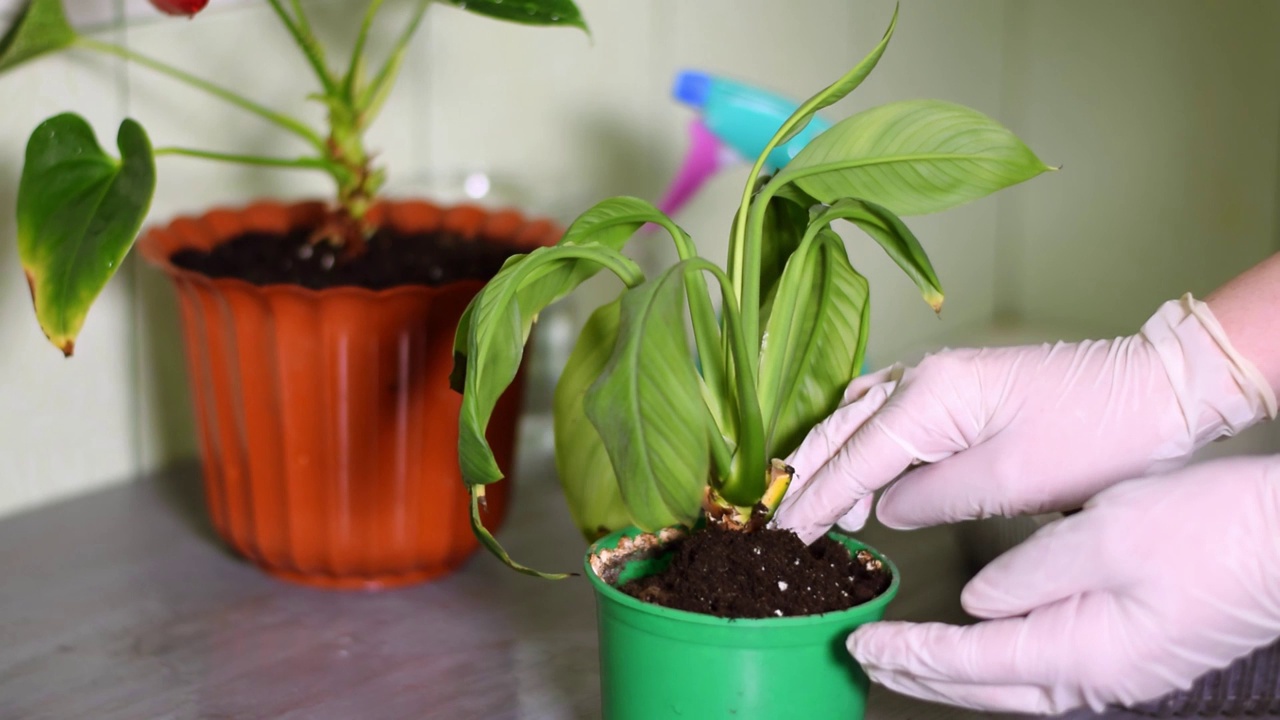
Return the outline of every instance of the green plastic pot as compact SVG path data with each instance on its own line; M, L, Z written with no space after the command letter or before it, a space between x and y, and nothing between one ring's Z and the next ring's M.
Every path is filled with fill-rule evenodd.
M641 534L640 529L627 528L599 540L589 549L584 567L596 593L600 652L602 705L604 720L661 720L667 718L721 718L782 720L788 718L857 720L863 717L869 680L845 649L846 637L858 626L881 619L900 586L897 568L874 549L835 531L828 536L856 552L867 548L892 571L892 585L876 599L844 611L814 616L732 620L666 608L631 598L598 576L591 567L590 556L600 549L615 549L623 538ZM619 583L661 571L670 558L660 557L629 561L618 578Z

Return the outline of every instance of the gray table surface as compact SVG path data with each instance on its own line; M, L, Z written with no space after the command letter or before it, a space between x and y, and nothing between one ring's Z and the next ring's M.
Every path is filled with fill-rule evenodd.
M514 574L486 555L477 555L454 575L416 588L369 594L327 592L289 585L271 578L227 552L214 535L203 511L198 467L190 464L156 476L0 520L0 719L256 718L389 720L402 718L583 719L599 717L594 600L585 580L543 581ZM572 528L555 482L546 433L524 429L515 506L501 537L525 561L546 569L577 569L584 544ZM895 558L904 579L890 616L902 619L964 621L957 599L965 575L949 528L898 534L873 526L862 537ZM868 714L869 720L996 717L917 702L874 687Z

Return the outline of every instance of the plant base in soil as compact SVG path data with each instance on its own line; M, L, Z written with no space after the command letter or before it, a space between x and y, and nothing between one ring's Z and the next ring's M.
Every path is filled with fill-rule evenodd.
M495 274L507 258L520 251L507 244L445 231L414 234L401 234L389 228L378 229L368 241L365 251L349 259L342 257L342 250L326 243L310 242L311 228L300 228L288 234L251 232L241 235L208 251L190 249L177 252L170 258L176 266L216 278L237 278L256 285L291 284L313 289L349 286L378 290L404 285L441 285L464 280L487 280Z
M737 619L816 615L848 609L875 598L889 587L892 579L889 570L865 550L852 556L843 545L825 536L808 547L790 530L765 529L750 533L707 527L669 543L670 563L664 571L623 584L619 590L638 599L673 609Z

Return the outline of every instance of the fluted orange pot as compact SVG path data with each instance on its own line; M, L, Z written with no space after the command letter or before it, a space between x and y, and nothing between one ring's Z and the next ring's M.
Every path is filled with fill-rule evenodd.
M280 232L317 225L326 210L321 203L262 203L239 209L219 209L148 230L138 243L143 256L173 279L180 301L189 377L197 416L207 499L214 526L235 550L277 577L318 587L375 589L412 584L451 571L478 547L468 523L468 504L457 461L459 395L449 388L454 333L462 311L484 283L469 280L435 287L403 286L377 291L352 287L313 290L294 285L257 286L237 279L216 279L174 266L169 259L180 248L208 249L248 231ZM552 222L527 220L516 212L489 213L471 205L443 208L424 202L388 202L372 210L371 221L411 234L445 228L468 237L488 236L525 249L555 243L561 232ZM519 378L494 411L489 437L504 473L511 469L521 386ZM499 526L507 511L510 481L502 481L487 492L489 527Z

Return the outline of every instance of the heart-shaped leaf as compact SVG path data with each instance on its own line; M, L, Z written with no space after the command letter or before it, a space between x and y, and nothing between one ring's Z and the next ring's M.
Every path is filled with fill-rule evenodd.
M41 55L68 47L76 41L78 36L69 23L61 0L30 0L18 13L14 22L0 40L0 73Z
M806 241L787 264L779 284L768 322L760 366L759 395L766 426L767 457L785 457L797 446L809 429L835 410L844 389L861 367L869 323L868 282L851 267L841 238L828 228Z
M121 160L109 156L100 148L88 123L75 114L61 114L39 124L29 141L17 199L17 237L20 261L28 279L37 318L48 339L70 356L76 337L94 300L117 270L133 244L151 203L156 181L152 148L140 124L126 119L117 133Z
M823 203L831 204L845 198L858 198L881 205L898 215L926 214L955 207L1051 170L1015 134L976 110L937 100L916 100L887 104L850 116L810 142L774 180L778 183L792 182Z
M615 301L598 308L585 325L563 370L554 395L554 429L557 471L574 521L588 541L593 541L602 535L629 524L630 520L605 445L585 414L584 399L587 391L602 373L613 353L618 334L621 302Z
M572 0L443 0L447 3L477 14L501 20L530 25L560 25L576 27L587 31L587 27L579 9Z
M609 454L624 502L633 521L645 531L679 524L690 525L698 516L710 466L710 433L714 431L714 422L700 395L699 381L686 338L683 317L686 264L682 263L622 295L618 341L606 369L586 393L585 410Z

